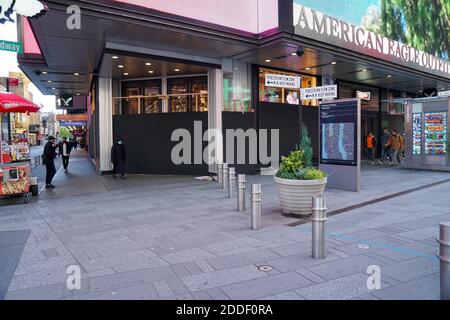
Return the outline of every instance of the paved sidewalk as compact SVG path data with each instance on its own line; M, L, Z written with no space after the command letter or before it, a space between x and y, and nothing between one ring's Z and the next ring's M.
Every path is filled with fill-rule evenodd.
M56 190L44 191L39 200L29 204L0 207L0 231L27 230L31 232L6 295L6 299L439 299L437 247L438 222L450 219L449 182L332 216L327 220L327 259L319 261L310 258L311 225L288 226L299 220L280 216L277 197L270 177L254 176L247 180L263 182L263 228L259 231L249 231L249 212L239 213L235 211L236 199L228 199L215 182L196 181L191 177L132 176L125 180L95 175L92 164L80 155L73 158L67 175L60 170L55 179ZM363 175L363 189L361 193L349 193L332 190L326 192L329 207L334 210L346 206L425 184L440 182L450 177L446 174L383 168L379 170L366 170ZM81 290L69 291L66 287L66 267L74 264L80 266L82 271ZM373 265L381 267L382 290L368 290L366 269ZM272 271L260 271L258 266L269 265Z

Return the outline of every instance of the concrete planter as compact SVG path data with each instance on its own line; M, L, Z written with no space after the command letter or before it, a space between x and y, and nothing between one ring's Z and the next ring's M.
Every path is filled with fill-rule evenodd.
M285 179L274 176L274 180L279 196L282 214L291 214L304 216L312 214L312 197L321 195L324 191L327 182L327 178L320 180L299 180Z

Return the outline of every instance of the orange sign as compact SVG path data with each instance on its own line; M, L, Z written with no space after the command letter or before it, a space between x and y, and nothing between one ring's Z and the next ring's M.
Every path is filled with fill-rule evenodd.
M68 114L64 115L56 115L56 120L59 121L87 121L87 114Z

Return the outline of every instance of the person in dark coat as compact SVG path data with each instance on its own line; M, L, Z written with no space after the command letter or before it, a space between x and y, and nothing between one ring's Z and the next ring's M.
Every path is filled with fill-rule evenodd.
M125 170L126 156L125 145L124 147L123 139L119 138L114 146L112 147L111 152L111 161L113 164L113 178L116 178L116 173L120 173L121 175L121 179L125 179L124 174Z
M70 155L72 148L72 143L68 142L66 137L63 137L62 143L61 141L59 144L59 154L60 154L62 158L63 168L64 166L64 171L67 172L68 170L69 161Z
M43 163L46 167L46 188L55 188L55 187L52 183L53 178L56 173L56 169L55 167L54 160L56 156L56 149L58 146L56 143L56 139L52 136L51 135L48 137L48 141L44 148L43 157L42 155L43 161Z

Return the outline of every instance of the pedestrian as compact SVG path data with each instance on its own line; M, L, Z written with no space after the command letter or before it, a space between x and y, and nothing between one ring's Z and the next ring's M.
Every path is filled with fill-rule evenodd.
M56 149L58 146L56 143L56 139L51 134L48 138L48 141L45 146L44 149L42 157L43 159L43 163L46 167L46 188L50 188L52 189L56 187L52 184L52 182L53 178L56 173L56 169L54 164L54 160L56 156Z
M394 165L399 161L398 157L399 153L403 148L403 140L399 134L398 133L396 129L393 129L392 133L390 136L388 141L385 146L390 148L390 161L389 165Z
M62 159L63 166L66 173L68 172L68 168L70 155L72 149L72 145L69 141L68 142L66 137L63 137L62 143L61 141L59 144L59 154L61 155Z
M404 141L404 134L398 134L399 144L400 142L400 147L399 151L397 155L397 159L400 164L402 164L404 157L404 149L405 145Z
M116 178L116 173L120 173L121 177L121 179L125 179L124 174L125 171L126 155L125 147L122 138L119 138L114 146L112 147L111 152L111 161L113 164L113 178Z
M376 148L376 139L372 132L369 132L367 136L366 141L367 153L369 162L373 165L374 164L374 160Z
M385 146L388 142L390 136L388 128L385 128L380 138L381 150L381 156L379 161L377 162L381 165L385 164L384 163L384 159L388 157L389 149L390 148Z

